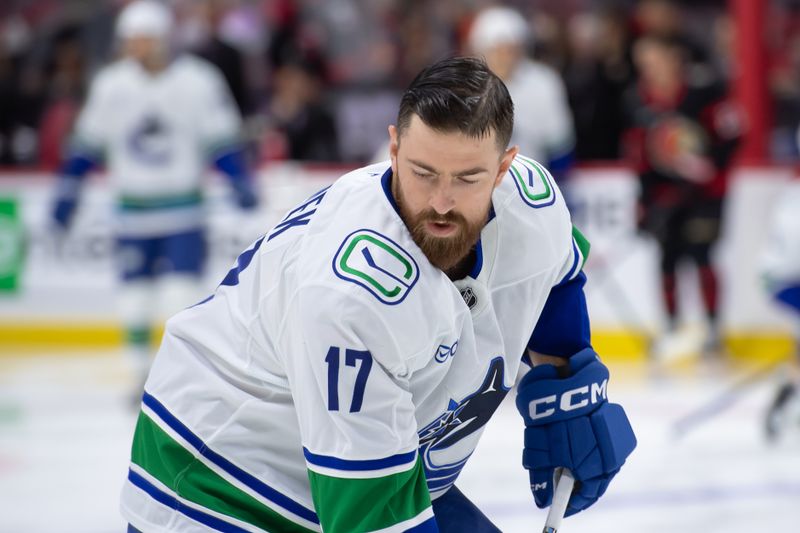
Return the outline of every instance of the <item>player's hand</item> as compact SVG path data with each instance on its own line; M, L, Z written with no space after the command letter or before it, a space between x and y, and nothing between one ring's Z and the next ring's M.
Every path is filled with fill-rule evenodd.
M519 383L516 404L525 421L525 448L523 454L523 465L529 470L531 489L537 506L542 509L552 503L555 467L564 467L570 470L577 482L565 515L569 516L590 507L604 492L636 445L636 439L625 412L620 405L607 403L608 370L592 349L588 348L569 358L570 375L566 378L559 378L555 367L547 364L534 367Z
M239 207L244 210L253 210L258 204L258 198L253 187L252 186L250 181L243 181L234 185L234 190L236 202Z
M57 227L61 232L66 231L69 226L71 219L76 207L76 203L74 199L64 198L59 198L56 201L52 211L51 217L53 225Z

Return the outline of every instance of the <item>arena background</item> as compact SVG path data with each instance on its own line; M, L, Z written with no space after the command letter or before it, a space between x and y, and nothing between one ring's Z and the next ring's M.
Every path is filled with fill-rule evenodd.
M579 160L567 187L575 222L592 242L587 289L595 347L613 367L612 397L627 405L641 444L608 493L593 509L565 522L563 532L695 532L794 531L800 521L800 432L774 445L763 439L763 415L794 351L793 318L770 300L760 278L758 264L770 213L782 185L795 176L798 155L794 134L800 118L800 3L789 0L676 2L688 32L706 38L711 63L722 66L747 117L748 132L737 159L725 205L724 235L713 253L721 272L721 315L727 356L710 364L690 349L667 361L654 361L648 347L666 322L657 279L658 250L652 241L636 231L637 178L622 159ZM114 54L108 33L122 1L11 1L0 6L0 108L2 169L0 173L0 533L124 531L116 504L126 468L134 417L125 395L134 379L121 353L122 326L115 318L111 196L102 172L91 175L75 225L66 236L54 235L50 219L59 153L89 77ZM263 204L253 215L232 208L222 178L208 174L211 245L205 292L211 292L239 253L301 199L378 154L402 86L419 65L454 52L471 14L493 2L451 0L440 2L342 0L193 2L171 1L180 21L192 26L194 4L215 4L214 29L241 54L248 88L242 104ZM326 67L321 94L337 124L339 150L335 161L293 160L266 118L274 66L267 58L287 29L288 20L318 39ZM545 515L534 506L519 459L523 431L513 407L504 405L458 485L506 532L539 530ZM603 8L633 18L639 3L632 0L507 1L528 15L539 43L531 53L557 67L567 63L558 43L568 39L570 22ZM703 328L698 289L688 274L681 277L682 317L689 328ZM34 96L43 101L30 117L25 112ZM191 26L183 38L193 43Z

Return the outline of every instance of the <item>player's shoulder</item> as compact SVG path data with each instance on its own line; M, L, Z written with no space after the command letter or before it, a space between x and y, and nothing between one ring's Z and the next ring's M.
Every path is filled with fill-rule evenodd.
M188 53L184 53L175 58L171 66L172 69L183 77L190 78L194 81L202 83L205 82L218 82L222 80L222 74L216 66L205 59L193 54Z
M554 178L545 166L539 162L522 154L518 154L514 159L502 182L495 192L494 198L495 204L499 199L503 209L527 218L534 214L546 214L553 217L568 215L563 196Z
M419 306L421 292L439 290L444 275L430 264L414 242L398 211L391 189L391 168L388 162L365 167L342 176L328 189L310 223L302 245L302 261L307 280L326 285L342 297L359 301L360 305L376 313L395 315L393 309Z
M92 79L92 88L95 90L113 90L117 87L127 85L136 77L137 72L137 68L134 62L129 59L120 59L105 66L98 70Z
M515 250L515 254L527 255L545 263L556 262L564 255L566 246L571 242L572 224L569 212L562 193L549 171L540 163L523 155L518 155L513 162L507 174L493 195L493 203L500 245L510 250Z
M564 85L561 77L555 69L541 62L526 59L518 65L520 77L529 83L534 83L540 87L548 88L552 90L558 90Z
M391 168L387 162L358 169L341 176L326 192L309 224L303 247L304 262L309 268L309 279L323 280L359 299L372 295L379 304L398 305L413 288L420 274L419 259L403 222L396 210L390 187ZM401 287L389 282L395 277L403 282Z

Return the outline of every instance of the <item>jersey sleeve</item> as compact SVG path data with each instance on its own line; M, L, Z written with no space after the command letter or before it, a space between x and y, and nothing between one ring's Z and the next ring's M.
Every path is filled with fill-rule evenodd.
M417 427L405 360L388 327L374 310L362 302L331 289L312 289L302 289L292 304L285 335L287 351L286 367L296 409L314 504L324 531L437 531L418 447Z
M559 283L550 290L544 307L528 343L528 348L542 354L564 357L570 357L583 349L591 346L590 324L584 289L586 276L582 269L589 252L589 242L573 225L571 245L571 251L562 265L558 277Z
M220 73L211 65L202 65L200 71L203 81L203 90L197 92L202 101L198 105L200 114L198 135L201 147L210 158L215 158L232 148L238 149L240 144L241 117L224 79Z
M800 186L793 183L782 192L782 197L775 208L767 229L763 248L760 259L760 270L770 292L776 293L786 288L800 285L800 216L796 207L800 201Z
M85 158L97 161L101 159L105 148L106 141L111 133L108 127L109 114L108 109L108 100L109 96L108 83L105 73L100 73L92 82L88 96L80 112L75 125L70 145L70 153L79 154Z

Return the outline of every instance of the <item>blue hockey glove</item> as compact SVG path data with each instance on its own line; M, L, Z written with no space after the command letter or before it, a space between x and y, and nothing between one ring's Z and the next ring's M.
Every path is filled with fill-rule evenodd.
M607 403L608 370L590 347L569 358L569 377L559 378L557 370L553 365L535 366L519 383L516 404L525 422L525 448L523 454L523 464L529 471L531 488L537 507L543 508L552 503L555 467L566 467L571 471L577 483L564 516L569 516L588 508L601 496L636 445L636 439L625 412L620 405Z
M258 204L258 198L253 187L251 186L249 181L241 181L239 182L235 182L233 187L237 204L242 210L253 210Z
M219 153L214 159L214 166L219 170L228 176L232 186L237 204L241 209L248 210L255 208L258 203L258 198L255 190L254 181L248 171L244 146L235 145Z

